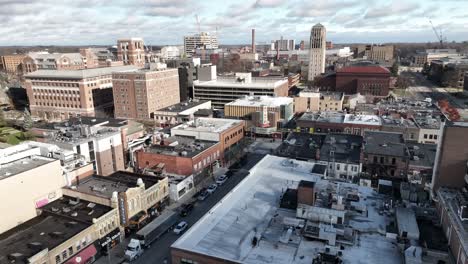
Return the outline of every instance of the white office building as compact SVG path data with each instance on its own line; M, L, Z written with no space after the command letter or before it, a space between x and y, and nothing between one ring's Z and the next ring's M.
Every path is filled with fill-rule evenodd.
M217 36L213 35L208 34L210 33L204 32L199 33L201 34L197 34L189 36L185 36L184 39L184 51L187 57L191 57L194 53L196 49L196 48L200 47L204 49L217 49L218 47L218 41Z

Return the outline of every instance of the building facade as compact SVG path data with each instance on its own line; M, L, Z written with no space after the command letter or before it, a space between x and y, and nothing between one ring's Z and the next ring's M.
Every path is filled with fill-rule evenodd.
M187 57L191 57L195 52L196 48L209 49L217 49L218 47L218 41L217 36L211 34L206 32L200 32L202 33L188 36L184 36L184 50L185 54Z
M112 73L122 71L135 70L135 66L122 66L118 67L112 67L91 69L62 71L56 70L39 70L25 75L26 80L25 85L32 115L49 121L56 120L64 120L74 116L81 116L104 117L111 115L113 111Z
M66 122L64 123L57 123L47 127L33 128L33 132L36 136L38 141L57 145L62 149L71 151L84 157L85 161L93 164L93 171L101 175L108 175L116 171L124 169L123 146L121 132L116 128L102 127L99 125L79 124L71 124Z
M335 90L347 94L353 94L360 93L361 95L382 96L388 96L390 85L390 71L382 66L373 65L371 66L351 66L342 68L336 71L336 81Z
M468 141L464 140L468 131L468 122L447 122L441 126L440 133L441 138L437 148L434 172L432 179L432 190L434 195L440 187L459 188L464 187L465 181L468 157Z
M162 70L141 70L137 71L116 73L112 75L113 90L114 96L115 117L127 119L150 119L152 113L160 109L176 104L180 102L178 69L164 69Z
M134 65L142 68L145 64L145 50L144 43L143 39L139 38L130 38L128 39L119 39L117 42L117 55L119 61L123 61L124 65Z
M155 167L159 165L164 167L164 168L167 173L187 176L193 175L195 176L206 170L212 171L213 167L221 162L223 152L220 148L220 143L215 141L197 140L196 141L192 138L179 136L176 136L165 139L162 143L151 146L137 153L138 168L142 170Z
M362 161L363 171L373 178L392 180L406 180L410 158L408 149L404 141L403 135L399 133L384 132L376 131L365 131L364 136L363 152Z
M365 59L383 63L384 62L392 62L394 58L394 46L392 45L358 45L354 50L354 57L357 58L363 58Z
M309 58L308 81L313 81L315 77L320 75L325 72L325 64L326 42L326 30L324 26L320 24L317 24L312 27L310 37Z
M63 176L60 160L42 156L40 147L31 147L26 144L19 145L0 150L0 198L4 201L9 201L0 204L0 209L8 211L2 218L0 222L0 234L10 229L37 216L36 209L46 204L59 198L62 194L61 189L66 183L65 179Z
M92 49L80 49L80 53L59 53L37 52L32 52L28 53L26 57L22 61L22 69L24 73L30 73L39 70L71 70L90 69L99 67L98 58Z
M93 263L99 254L103 254L104 248L111 247L120 241L119 221L117 209L113 209L107 206L98 205L86 200L78 200L67 196L63 196L47 205L40 207L38 216L3 234L0 240L0 262L6 263L56 264L69 263ZM101 246L101 242L110 239L115 236L114 244Z
M121 171L117 171L106 177L95 175L77 183L69 187L63 188L63 193L69 196L90 201L94 203L115 208L118 212L120 225L124 228L139 229L140 225L149 218L154 217L158 211L161 211L162 204L168 199L169 193L168 177L154 176L147 176L140 174Z
M21 54L15 54L11 55L8 55L0 56L0 64L2 65L4 71L8 73L15 74L23 73L22 72L22 61L25 57L25 55Z
M288 79L281 77L252 77L250 73L236 73L235 76L228 76L224 77L216 76L216 71L210 71L208 75L203 75L199 73L197 81L194 81L194 98L202 100L210 100L215 108L223 108L225 104L246 96L288 96Z

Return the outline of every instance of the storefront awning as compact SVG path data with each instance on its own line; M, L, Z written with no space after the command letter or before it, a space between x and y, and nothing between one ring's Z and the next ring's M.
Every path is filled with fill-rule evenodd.
M97 251L94 245L91 245L89 246L71 258L65 263L68 264L80 264L87 263L88 259L89 260L96 255Z

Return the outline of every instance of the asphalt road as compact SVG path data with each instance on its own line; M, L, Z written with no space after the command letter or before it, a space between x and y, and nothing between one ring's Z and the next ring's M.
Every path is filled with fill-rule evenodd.
M248 170L254 166L258 161L262 159L264 155L252 153L248 154L244 164L240 168L232 169L235 173L221 186L219 186L215 192L203 201L197 201L191 213L186 217L180 217L180 221L184 220L189 223L189 227L193 225L220 200L243 179L248 175ZM171 230L153 243L150 248L146 249L142 256L131 264L163 264L166 258L167 263L171 263L170 254L170 246L181 236L174 234Z

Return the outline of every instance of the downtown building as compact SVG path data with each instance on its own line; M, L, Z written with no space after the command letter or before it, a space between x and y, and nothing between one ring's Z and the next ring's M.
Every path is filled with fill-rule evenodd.
M177 69L164 69L158 70L142 69L135 71L117 72L112 75L112 87L114 95L113 99L115 111L115 117L125 119L139 119L143 120L153 118L155 111L176 104L180 102L179 78Z
M187 57L191 57L195 52L196 48L200 48L205 50L218 49L218 41L217 36L211 34L206 32L201 32L201 33L193 35L188 36L184 36L184 52Z
M324 179L324 165L314 162L307 162L267 155L251 169L245 178L207 213L202 217L171 245L171 263L249 264L266 262L299 264L310 263L360 263L364 259L370 263L377 263L384 258L387 263L395 264L404 262L399 248L393 246L395 239L387 237L385 233L374 232L370 234L358 230L377 230L379 226L389 222L392 218L385 214L379 214L379 206L373 205L384 201L381 196L376 195L372 188L348 183L337 183ZM365 227L353 219L356 215L365 222Z
M309 81L313 81L315 77L319 76L325 72L325 64L326 42L326 30L324 26L320 24L317 24L312 27L311 32L310 38L309 55L309 64L307 80Z
M144 42L142 38L130 38L128 39L121 39L117 40L117 52L118 60L123 62L124 65L134 65L142 68L145 64L145 51Z
M39 70L71 70L90 69L99 67L98 58L92 49L80 49L79 53L59 53L37 52L32 52L28 53L26 57L22 61L22 69L23 73L30 73Z
M25 55L23 54L11 54L13 55L8 55L0 56L0 69L8 73L13 74L17 74L22 73L22 61L25 57Z
M291 119L294 113L293 108L294 103L293 98L287 97L254 96L253 96L248 96L236 100L225 105L224 112L225 117L230 118L242 119L246 121L246 128L248 132L257 134L270 135L274 134L274 133Z
M119 66L102 68L75 70L39 70L25 75L26 80L25 84L30 106L31 114L45 120L64 120L75 116L82 116L101 117L110 115L113 111L112 78L112 73L138 69L134 66Z
M382 64L389 64L393 63L394 57L394 49L395 49L393 45L367 45L363 44L365 45L357 45L354 49L354 57L357 58L361 58L381 63Z
M107 127L101 122L81 122L79 117L76 122L68 122L48 124L42 127L33 128L32 131L37 138L37 141L56 145L62 149L70 151L83 157L84 161L93 165L93 171L98 174L106 176L116 171L124 169L124 155L122 139L122 133L118 127ZM77 181L82 177L77 177L70 180Z
M288 96L288 79L281 77L252 77L252 73L237 73L233 76L216 76L216 66L207 65L199 67L198 72L198 80L194 82L194 98L202 100L210 100L215 108L223 108L225 104L246 96Z

